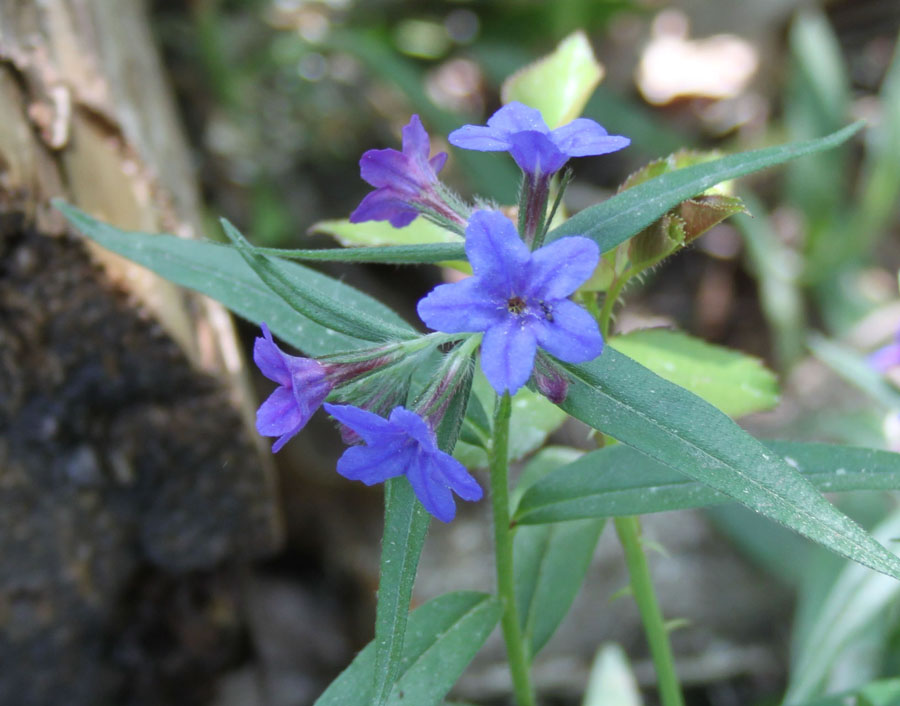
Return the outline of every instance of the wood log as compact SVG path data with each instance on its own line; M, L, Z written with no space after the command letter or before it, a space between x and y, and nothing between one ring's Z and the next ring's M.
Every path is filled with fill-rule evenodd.
M49 200L58 196L121 228L196 237L201 233L199 200L186 145L149 30L144 3L137 0L0 0L0 665L0 705L193 704L207 701L213 676L233 657L241 631L236 577L249 560L272 553L281 538L271 460L252 428L254 401L231 320L219 304L176 287L72 234Z

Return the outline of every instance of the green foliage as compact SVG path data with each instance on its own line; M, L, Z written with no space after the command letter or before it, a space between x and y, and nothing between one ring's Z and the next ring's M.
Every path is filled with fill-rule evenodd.
M578 519L636 515L709 506L735 501L734 497L713 489L632 448L616 445L586 454L538 480L524 493L514 517L518 524L552 523ZM763 444L772 454L803 475L819 490L830 492L858 490L900 490L900 455L878 450L813 443L770 441Z
M517 101L538 109L547 125L552 129L564 125L581 116L587 101L602 78L603 70L596 60L587 37L583 31L577 31L559 43L554 52L519 70L507 78L503 84L501 94L504 103Z
M776 376L757 359L719 346L712 345L681 332L664 329L644 329L610 339L609 345L665 379L689 390L730 416L735 417L772 408L778 403L778 386Z
M499 600L487 594L472 592L454 592L435 598L410 614L408 633L403 648L399 677L387 701L388 706L404 706L411 703L420 706L432 706L439 704L482 645L499 620L503 608ZM370 643L315 702L315 706L371 706L374 696L373 687L375 672L375 644Z
M255 323L266 321L274 333L309 355L318 356L371 345L367 339L341 334L298 312L280 296L267 287L236 250L224 245L163 235L124 231L96 220L74 207L57 201L56 206L80 231L104 247L150 269L168 280L212 297L239 315ZM367 329L377 328L383 336L392 331L403 331L403 337L410 337L415 333L397 314L376 300L343 283L295 263L281 263L279 272L289 286L315 293L317 298L343 303L368 321Z
M863 127L860 121L825 137L737 154L663 174L582 211L548 234L547 243L567 235L583 235L593 239L601 246L601 252L607 252L650 225L683 202L722 182L784 163L797 158L834 148L851 137Z
M519 619L530 657L534 657L551 637L566 615L583 582L605 521L592 519L537 527L518 527L514 538L515 586ZM511 503L511 511L515 514L515 501L530 485L541 477L554 471L578 453L572 450L551 447L540 452L525 466Z
M801 474L742 430L723 414L691 393L666 381L614 350L606 350L599 360L580 365L564 365L572 378L567 399L562 406L569 414L683 474L687 475L840 554L889 575L900 576L900 561L824 499Z

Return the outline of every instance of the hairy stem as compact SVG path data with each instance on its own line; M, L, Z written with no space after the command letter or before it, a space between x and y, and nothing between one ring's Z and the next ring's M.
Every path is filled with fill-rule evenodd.
M614 520L617 533L625 554L626 563L629 571L632 593L639 610L657 674L659 694L662 706L684 706L680 684L675 670L674 661L667 629L654 591L647 561L641 542L641 529L639 517L618 517Z
M515 695L518 706L536 706L535 697L529 674L529 661L526 653L517 610L513 561L513 536L510 526L508 480L508 443L511 403L509 394L505 393L496 403L489 460L492 509L494 528L498 594L505 606L501 622Z

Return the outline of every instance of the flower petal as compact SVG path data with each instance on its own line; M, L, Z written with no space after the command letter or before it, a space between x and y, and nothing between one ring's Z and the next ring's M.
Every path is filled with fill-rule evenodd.
M559 239L533 252L527 279L527 296L540 300L553 300L567 298L577 290L593 273L599 261L600 254L598 245L591 239L579 236L572 236Z
M487 121L488 127L498 131L502 131L508 134L525 131L536 131L546 134L550 132L539 110L517 101L513 101L497 110Z
M257 431L264 436L278 436L289 432L296 433L309 421L310 414L305 414L298 406L290 387L279 387L264 401L257 411L256 420Z
M601 354L603 349L603 339L596 322L589 312L571 301L565 299L552 303L549 315L535 331L538 344L547 352L565 362L578 363L592 360Z
M476 277L483 282L482 286L495 293L495 297L505 299L512 295L514 284L531 256L529 249L521 239L514 224L504 215L498 211L479 210L470 217L466 232L465 250Z
M870 354L867 359L869 365L879 372L883 373L896 366L900 366L900 343L894 343L886 346Z
M441 171L448 158L448 152L439 152L428 161L429 166L433 171L436 174Z
M466 125L448 134L448 141L453 145L460 148L479 151L502 151L507 150L511 147L506 134L489 127L472 125Z
M416 161L422 164L427 163L430 152L430 142L429 137L418 115L413 114L408 124L402 128L402 153L408 158Z
M389 422L417 442L420 448L429 452L438 452L434 434L425 421L420 415L401 406L397 406L390 412Z
M482 344L482 368L489 382L498 395L508 390L511 395L515 394L527 381L531 374L536 350L536 336L530 321L511 316L502 324L494 326L485 332Z
M438 452L432 459L439 469L441 474L446 480L448 486L461 498L468 501L479 501L483 496L483 490L475 479L459 461L444 452Z
M285 359L286 354L283 353L274 341L267 325L263 322L261 325L264 337L257 337L254 344L253 357L255 363L265 377L281 385L289 386L291 382L290 370Z
M351 480L358 480L370 486L403 474L406 470L407 460L404 456L409 454L398 453L398 449L393 445L375 445L371 446L355 446L346 450L337 462L337 473Z
M389 149L374 149L366 151L359 161L361 177L372 186L380 188L385 187L410 196L416 196L421 189L420 176L419 171L410 158L397 150Z
M627 136L609 135L605 128L592 120L580 118L552 131L550 137L559 149L570 157L595 156L617 151L629 145L631 141Z
M433 455L421 453L410 454L410 461L406 471L407 477L417 497L428 512L443 522L448 523L454 519L456 511L455 502L449 488L440 482L441 474L435 472Z
M417 312L424 323L431 329L448 333L471 332L480 332L500 322L506 314L506 309L487 293L480 278L471 277L455 283L439 285L418 303Z
M368 221L389 221L395 228L401 228L409 224L419 215L417 210L410 206L391 189L386 187L375 190L366 195L349 217L350 223L358 223Z
M547 134L536 131L521 131L510 136L510 153L517 165L525 172L535 175L547 175L556 173L568 160L568 155L560 150Z
M369 444L378 443L384 439L386 435L396 435L396 430L390 422L376 414L351 405L337 405L326 403L323 406L328 413L336 419L359 434Z

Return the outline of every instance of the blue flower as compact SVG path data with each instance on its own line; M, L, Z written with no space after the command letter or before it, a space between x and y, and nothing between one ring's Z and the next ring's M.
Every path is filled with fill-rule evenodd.
M350 221L355 223L374 220L379 221L388 220L394 227L401 228L412 222L420 213L415 204L430 209L454 220L459 219L446 205L436 192L435 186L438 182L437 174L446 163L447 153L441 152L430 159L430 140L418 116L413 114L408 124L402 129L402 152L394 149L367 150L360 160L361 177L377 189L366 196L350 216Z
M574 363L592 360L601 354L604 343L596 322L588 312L568 299L592 274L599 260L599 248L592 240L578 236L562 238L531 253L520 238L513 223L498 211L477 211L471 218L466 231L465 249L475 275L460 282L440 285L419 302L417 310L422 320L432 329L449 333L484 332L482 344L482 367L489 382L498 394L508 391L513 394L526 383L531 374L538 346L563 361Z
M885 373L889 370L900 365L900 331L897 332L894 342L881 348L869 355L867 359L869 364L876 370L881 373Z
M286 354L276 345L266 324L261 323L264 338L256 337L253 354L254 361L264 375L280 385L258 409L256 419L257 431L264 436L279 436L272 447L273 453L278 451L305 426L315 411L320 407L332 388L332 384L326 377L326 368L315 360Z
M544 175L556 173L572 157L601 155L622 149L630 144L630 139L623 136L609 135L605 129L593 120L580 118L551 131L543 120L540 111L518 102L511 102L498 110L487 122L487 126L466 125L449 134L449 142L455 146L478 151L508 151L522 170L530 175Z
M388 419L350 405L335 405L326 403L324 407L333 417L359 434L367 445L348 448L338 461L337 470L344 477L371 485L405 474L417 497L428 512L444 522L450 522L455 516L456 509L451 490L464 500L479 501L483 494L482 489L461 463L437 447L433 431L419 415L400 406L394 408Z

